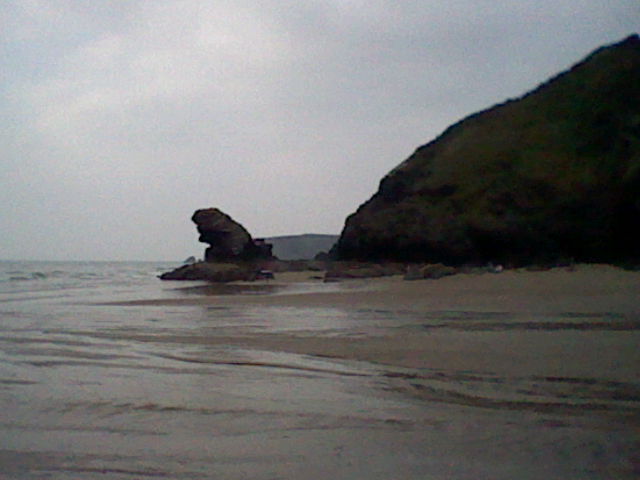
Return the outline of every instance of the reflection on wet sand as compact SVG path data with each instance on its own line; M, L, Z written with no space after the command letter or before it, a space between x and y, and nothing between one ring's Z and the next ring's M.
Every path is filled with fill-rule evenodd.
M567 279L559 272L546 283L564 294L543 300L539 284L530 292L531 276L492 277L478 284L477 278L403 284L401 280L326 286L309 282L291 284L206 286L194 285L165 299L55 306L41 324L27 313L1 325L0 397L11 414L1 421L4 437L0 463L7 478L224 478L298 478L441 479L636 478L640 473L640 350L640 314L630 299L619 302L620 296L636 295L639 276L626 277L594 301L592 276ZM606 270L603 277L622 275ZM550 275L538 274L533 284Z

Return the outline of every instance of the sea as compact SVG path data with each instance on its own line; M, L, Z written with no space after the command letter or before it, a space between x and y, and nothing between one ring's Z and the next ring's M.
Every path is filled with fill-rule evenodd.
M0 479L479 479L640 479L640 382L595 375L577 377L501 375L487 371L391 367L385 363L281 351L275 342L243 344L243 336L293 335L308 338L360 338L370 332L452 325L452 336L461 325L503 325L505 312L439 312L426 316L404 311L245 305L228 302L229 296L276 295L302 289L333 292L343 286L319 283L293 287L210 287L201 282L162 282L156 276L179 265L161 262L53 262L1 261L0 266ZM204 295L228 299L220 305L168 303L163 305L126 303L142 299L178 299ZM638 329L626 319L605 341L628 340ZM555 322L542 335L552 335L569 323ZM531 324L530 317L517 332L521 339ZM581 325L592 320L579 317Z

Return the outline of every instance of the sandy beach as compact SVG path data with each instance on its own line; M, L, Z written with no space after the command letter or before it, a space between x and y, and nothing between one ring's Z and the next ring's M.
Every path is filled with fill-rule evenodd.
M175 299L141 300L126 303L132 305L198 305L215 304L272 305L306 307L382 308L399 310L434 311L453 309L471 309L479 311L504 311L541 313L561 310L581 312L615 311L630 313L640 312L640 306L637 301L640 290L640 272L628 271L608 265L593 264L539 271L529 271L525 269L507 270L499 274L483 273L460 274L435 280L404 281L401 276L348 280L339 281L342 288L329 292L318 291L311 288L287 295L285 287L297 284L311 285L321 283L322 273L309 271L277 273L275 280L252 282L236 282L234 285L263 286L275 289L281 288L281 294L265 296L223 296L213 295L189 296ZM217 290L213 286L209 293L215 294ZM176 281L176 289L181 285Z
M505 375L576 377L603 377L624 381L638 381L640 377L640 322L640 274L606 265L579 265L543 271L511 270L500 273L461 274L436 280L405 281L400 276L342 281L330 291L324 291L318 272L294 272L278 274L275 280L251 283L251 288L267 288L270 293L263 295L217 295L217 288L198 290L204 294L172 299L130 301L127 305L183 306L187 305L282 308L306 309L356 310L364 313L380 311L413 317L408 326L399 319L395 329L366 326L345 333L296 331L204 337L198 341L212 345L234 345L293 353L371 362L398 367L484 371Z
M604 265L586 265L542 271L460 274L436 280L407 281L394 277L323 283L320 271L278 274L274 280L249 283L160 282L153 273L160 267L137 264L48 264L6 265L8 273L30 279L7 286L0 309L2 317L0 401L6 412L0 449L0 472L9 479L71 478L274 479L463 479L636 479L640 474L640 306L640 274Z

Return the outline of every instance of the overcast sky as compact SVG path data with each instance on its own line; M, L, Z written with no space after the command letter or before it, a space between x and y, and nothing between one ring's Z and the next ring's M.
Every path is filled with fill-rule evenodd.
M421 145L431 140L452 123L473 112L520 95L579 60L599 46L615 42L639 30L640 12L639 0L387 0L122 1L58 0L1 0L0 5L0 259L181 260L190 255L201 256L205 245L199 243L190 217L196 208L219 207L257 236L311 233L339 233L346 217L375 192L380 179Z

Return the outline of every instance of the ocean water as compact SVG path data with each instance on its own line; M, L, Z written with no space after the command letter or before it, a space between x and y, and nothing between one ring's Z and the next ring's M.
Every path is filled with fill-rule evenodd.
M241 306L228 301L203 305L126 305L126 300L183 298L205 294L221 298L343 288L338 284L298 285L294 287L244 286L210 287L198 282L160 282L155 276L177 265L145 262L0 262L0 478L17 479L210 479L326 479L498 479L639 478L640 472L640 386L633 362L640 320L617 312L593 314L569 312L521 318L509 312L454 311L422 313L386 310ZM453 340L467 338L493 352L516 339L524 350L535 341L560 347L578 342L613 354L606 369L562 375L543 366L517 375L517 366L496 372L482 365L405 368L375 361L351 360L304 352L289 353L277 346L288 339L300 342L351 342L398 333L429 335L445 332Z

